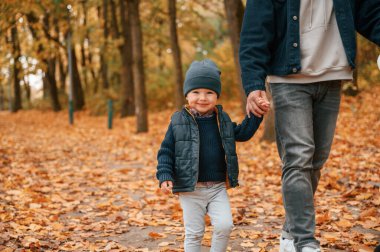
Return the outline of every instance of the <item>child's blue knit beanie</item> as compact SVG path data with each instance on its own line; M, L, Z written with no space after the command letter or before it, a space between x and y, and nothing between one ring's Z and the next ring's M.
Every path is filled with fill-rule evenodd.
M211 59L207 59L200 61L193 61L190 66L186 73L183 90L185 97L192 89L203 88L212 90L216 92L218 97L219 97L221 90L221 81L220 77L221 73L217 66Z

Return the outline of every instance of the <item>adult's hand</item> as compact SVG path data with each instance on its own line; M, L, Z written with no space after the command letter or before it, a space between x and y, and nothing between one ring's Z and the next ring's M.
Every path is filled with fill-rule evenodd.
M260 117L269 111L270 107L270 104L267 98L266 93L265 91L259 90L255 90L257 91L253 91L248 95L247 99L246 110L248 116L250 116L250 112L254 114L255 116Z

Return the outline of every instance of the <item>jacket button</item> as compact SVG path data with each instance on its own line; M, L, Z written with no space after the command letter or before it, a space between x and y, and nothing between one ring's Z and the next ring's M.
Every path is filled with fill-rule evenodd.
M293 47L296 47L294 48L298 47L298 44L297 43L293 43Z
M293 16L293 20L295 21L299 19L298 18L297 16Z
M294 74L295 73L297 72L297 68L293 68L292 70Z

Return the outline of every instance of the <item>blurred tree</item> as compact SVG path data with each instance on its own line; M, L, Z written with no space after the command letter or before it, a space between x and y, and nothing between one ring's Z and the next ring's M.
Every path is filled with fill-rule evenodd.
M118 57L114 58L114 56L112 61L111 59L111 63L113 66L113 70L111 67L111 77L110 75L111 86L114 89L120 89L121 75L120 77L121 71L121 57L122 53L121 48L121 40L120 36L121 36L119 29L119 16L120 12L116 11L118 7L114 0L110 0L110 7L111 7L110 11L111 15L110 24L110 33L112 40L112 48L109 49L118 54Z
M239 59L239 54L240 34L242 22L244 14L244 8L243 4L241 0L224 0L225 10L227 18L229 30L229 34L232 45L233 52L235 65L236 69L236 79L240 90L241 106L243 113L246 109L245 110L246 99L246 95L242 85L241 78L241 73Z
M31 101L31 89L30 85L29 80L26 74L24 74L23 79L24 87L26 96L25 94L25 96L29 106L30 103Z
M66 13L67 15L63 20L67 19L67 30L65 36L67 43L71 43L71 48L70 52L71 56L71 62L68 62L68 64L71 64L72 70L72 80L73 100L74 110L80 110L84 108L85 104L85 98L83 90L78 66L77 61L77 57L75 51L75 45L72 40L72 32L73 34L71 22L72 8L71 4ZM46 36L50 39L62 45L60 41L59 42L59 37L52 37L49 33L45 31ZM67 49L66 47L66 51L68 51Z
M87 54L83 55L83 56L88 64L86 64L86 74L88 69L91 75L91 81L89 81L89 89L90 87L90 83L92 84L91 91L93 91L88 93L91 94L97 93L98 89L100 83L99 76L101 76L101 71L98 70L99 67L97 63L96 59L98 55L97 51L100 46L99 43L103 40L99 40L99 34L96 27L99 23L99 13L98 2L91 2L84 0L80 3L82 3L83 15L84 15L83 20L83 28L86 29L82 33L84 37L83 40L83 47L87 49ZM92 14L90 10L96 9L97 15ZM89 4L92 3L92 5Z
M0 85L0 111L3 110L5 110L5 98L4 89L2 84L2 80L1 78Z
M176 76L175 81L175 104L177 109L180 110L184 104L185 100L183 94L183 81L184 83L183 74L181 56L180 46L179 45L177 31L176 8L176 0L168 0L169 23L170 25L170 36L171 46L174 64L175 76Z
M102 12L103 18L103 23L102 21L103 27L103 37L104 43L101 49L101 72L103 89L108 89L109 87L108 74L108 65L106 60L106 56L108 51L108 33L109 35L108 28L108 0L103 0L102 10L99 6L99 17L100 17Z
M72 46L71 52L72 56L73 79L73 84L72 82L73 88L73 95L74 109L76 110L80 110L84 108L85 103L85 99L81 82L80 76L78 68L77 59L74 47Z
M88 72L86 52L86 44L88 41L88 33L89 33L87 25L87 7L86 2L87 1L83 0L81 1L83 16L83 20L84 34L81 34L81 41L80 45L81 57L81 68L82 76L84 83L84 89L88 91L89 87L88 78Z
M47 84L50 96L51 102L52 107L54 111L58 111L61 110L61 106L58 97L58 90L56 80L56 52L53 52L43 59L43 62L47 65L47 69L43 78L43 82ZM50 31L50 23L49 19L50 15L46 12L43 18L43 24L46 30ZM56 45L54 47L58 49Z
M19 76L21 72L21 64L20 60L21 56L20 42L19 42L17 25L16 24L11 27L11 40L12 46L13 68L13 84L14 92L13 94L14 96L12 108L12 112L16 112L21 109L22 109L22 100L21 93L20 78Z
M121 113L121 117L132 115L135 113L134 94L133 74L132 67L132 55L131 26L130 21L129 12L126 11L125 0L119 0L120 8L120 14L122 30L122 34L123 42L121 46L120 45L122 63L121 66Z
M45 6L40 6L35 10L29 10L29 12L25 14L28 22L28 27L34 41L38 46L36 56L40 63L40 67L44 70L43 79L42 77L44 97L49 97L50 99L52 109L55 111L61 110L61 106L58 95L59 91L56 78L56 64L58 61L61 76L63 66L61 66L60 60L60 47L64 47L63 43L59 39L59 28L58 30L60 13L56 11L55 6L43 5ZM50 41L45 39L47 38L56 43L45 43ZM42 30L45 37L41 34ZM53 27L51 26L51 22L53 23ZM52 32L55 36L53 38ZM53 15L50 14L52 11Z
M145 80L143 60L143 42L141 26L140 19L140 13L139 8L140 0L127 0L127 8L130 19L130 27L132 36L133 60L133 75L134 81L135 103L135 108L137 119L137 132L148 132L148 123L147 106L145 90Z
M60 84L59 88L61 93L65 93L66 87L66 79L68 72L67 67L64 63L63 61L63 57L61 54L61 52L58 52L58 56L57 58L58 64L58 68Z
M40 32L41 34L42 30L39 26L38 28L39 22L39 18L36 13L32 10L29 11L31 12L26 13L26 17L28 22L28 27L32 36L32 37L37 45L36 55L40 61L44 61L45 64L47 64L44 53L44 44L39 41L41 41L41 37ZM43 78L43 98L47 98L48 96L48 82L46 78ZM44 66L42 67L45 69L48 67ZM45 19L47 18L43 18L44 22L46 22Z
M40 24L40 19L34 11L29 11L26 15L28 22L28 27L32 35L32 37L38 45L38 47L36 55L41 64L42 69L44 69L44 74L42 79L43 83L43 90L45 98L49 97L50 99L51 105L54 111L58 111L61 110L61 105L58 96L58 90L56 78L56 70L57 54L59 54L59 47L62 46L61 44L57 45L56 43L52 44L44 43L44 39L46 39L42 37L41 31L43 30L45 34L51 34L51 24L50 26L51 19L50 10L44 7L41 8L42 14L42 23ZM55 32L57 32L58 18L54 15L53 21Z

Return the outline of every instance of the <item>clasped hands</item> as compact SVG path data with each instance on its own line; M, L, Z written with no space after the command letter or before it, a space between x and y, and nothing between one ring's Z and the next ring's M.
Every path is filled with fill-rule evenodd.
M259 90L255 90L257 91L253 91L247 96L246 112L249 118L250 112L256 116L261 118L261 117L269 111L270 107L270 103L267 98L266 93L265 91Z

